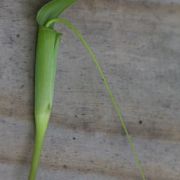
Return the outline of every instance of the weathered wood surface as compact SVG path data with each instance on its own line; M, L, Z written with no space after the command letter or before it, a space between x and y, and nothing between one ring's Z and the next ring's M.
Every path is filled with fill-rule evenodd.
M121 105L128 128L134 138L137 149L145 169L145 173L149 180L176 180L180 179L180 82L180 7L179 0L133 0L129 1L117 0L78 0L80 1L63 15L74 22L84 35L95 51L108 77L112 88ZM37 180L140 180L139 174L136 168L125 136L94 65L84 49L76 38L64 28L60 28L64 34L61 49L59 54L54 106L53 112L46 138L42 156L42 160ZM33 145L33 118L34 54L36 31L35 17L37 10L44 2L28 0L0 0L0 7L0 141L0 180L23 180L27 179Z

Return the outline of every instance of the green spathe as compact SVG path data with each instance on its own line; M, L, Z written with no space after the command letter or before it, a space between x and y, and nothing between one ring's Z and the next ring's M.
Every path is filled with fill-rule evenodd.
M56 63L57 55L59 47L60 39L61 35L54 30L44 27L39 27L38 37L36 53L35 75L35 118L42 114L46 113L48 115L50 114L52 106L54 88L54 84L56 71Z
M53 100L54 90L54 86L56 70L57 53L58 53L59 46L61 35L61 34L51 29L44 27L39 27L37 44L36 51L35 77L35 123L36 127L35 146L34 148L32 164L29 177L29 180L35 180L35 179L37 172L40 156L43 143L51 112Z

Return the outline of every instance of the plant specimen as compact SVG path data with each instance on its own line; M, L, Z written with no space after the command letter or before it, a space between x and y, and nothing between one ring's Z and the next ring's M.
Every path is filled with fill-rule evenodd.
M132 139L128 131L120 109L115 97L112 92L107 79L97 59L95 54L83 37L77 28L70 22L66 19L58 17L63 11L73 4L77 0L53 0L43 6L39 11L37 15L38 29L38 35L36 51L35 79L35 124L36 128L35 135L35 143L32 162L31 168L29 176L29 180L35 180L39 163L40 157L41 152L46 131L48 126L49 120L51 113L53 101L54 87L56 71L56 66L57 54L59 47L62 34L58 32L54 29L54 24L59 23L64 25L73 32L75 36L79 39L84 46L91 57L98 71L108 93L110 97L112 104L116 111L131 148L137 166L140 172L142 179L145 180L144 172L139 159Z

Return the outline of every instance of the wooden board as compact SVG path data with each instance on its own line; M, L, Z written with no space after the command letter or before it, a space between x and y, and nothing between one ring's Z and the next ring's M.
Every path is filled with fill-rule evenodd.
M180 110L180 50L180 5L178 0L155 1L151 0L133 0L129 1L117 0L79 0L77 4L67 11L63 16L71 20L81 31L94 50L109 80L111 86L121 106L129 131L133 137L148 180L178 180L180 176ZM135 166L131 152L125 136L101 80L93 63L80 43L68 30L61 26L56 26L64 35L58 59L58 68L56 81L54 107L44 146L38 180L140 180L139 173ZM32 154L34 133L33 102L35 47L37 25L35 21L36 12L45 1L25 0L0 0L0 7L0 141L0 180L23 180L27 179Z

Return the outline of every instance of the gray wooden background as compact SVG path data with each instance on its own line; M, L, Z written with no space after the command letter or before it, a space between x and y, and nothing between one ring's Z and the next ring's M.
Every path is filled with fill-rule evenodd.
M71 20L81 31L96 53L109 80L111 86L121 106L128 128L134 139L138 153L145 169L145 173L149 180L180 180L180 174L180 61L180 0L79 0L77 4L67 11L63 16ZM63 27L57 26L64 35L58 59L58 66L54 106L52 116L47 134L43 151L41 164L37 180L140 180L139 173L135 167L132 154L115 112L112 107L105 89L94 65L81 44L68 30ZM34 133L33 102L35 47L37 25L35 21L36 11L47 1L31 0L0 0L0 7L0 180L26 180L28 173L32 154Z

